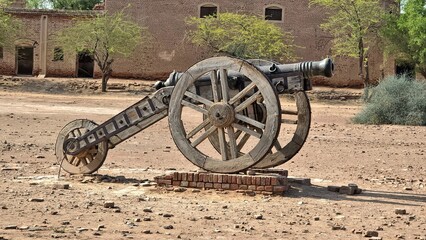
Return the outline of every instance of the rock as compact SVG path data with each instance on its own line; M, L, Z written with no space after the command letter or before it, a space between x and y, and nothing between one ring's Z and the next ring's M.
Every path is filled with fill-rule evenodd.
M152 213L152 209L149 207L150 208L145 208L144 207L143 212L147 212Z
M17 229L17 225L7 225L9 226L5 226L4 229L7 230Z
M201 192L201 190L199 189L193 189L192 192L195 193Z
M341 186L339 190L339 193L342 194L353 195L355 194L356 188L347 186Z
M365 237L378 237L379 233L376 231L367 231L364 236Z
M395 208L395 214L400 215L405 215L407 213L406 210L406 209L397 208L396 210Z
M405 187L404 190L408 191L412 191L413 190L412 187Z
M151 234L153 233L149 230L145 230L143 231L142 232L142 233L147 234Z
M153 185L149 182L143 182L145 183L141 183L140 186L145 187L149 187Z
M64 183L62 184L58 183L53 185L53 189L69 189L70 185L68 183Z
M332 228L332 230L346 230L346 227L341 225L333 225Z
M174 191L175 192L183 192L187 190L186 188L180 187L179 188L175 188Z
M151 221L152 220L151 217L145 217L144 216L143 221Z
M134 222L141 222L141 219L140 218L136 218L135 217Z
M175 216L172 214L167 213L163 214L163 217L169 218Z
M173 229L174 228L173 225L167 225L162 228L166 229Z
M44 199L42 198L32 198L28 200L31 202L44 202Z
M255 219L260 220L264 219L263 218L263 215L261 214L257 214L256 216L255 214Z
M320 217L319 216L315 216L314 219L314 221L319 221L320 219Z
M105 207L103 208L114 208L115 207L115 203L112 201L105 201L103 206Z
M212 220L215 219L211 216L204 216L204 219L208 220Z

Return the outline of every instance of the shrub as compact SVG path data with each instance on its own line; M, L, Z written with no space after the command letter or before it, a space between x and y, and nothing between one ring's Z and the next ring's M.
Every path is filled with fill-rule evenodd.
M369 89L370 95L363 110L351 120L356 123L367 124L387 124L410 125L417 125L426 126L426 82L411 80L404 76L392 76L394 77L389 77L382 81L376 86Z

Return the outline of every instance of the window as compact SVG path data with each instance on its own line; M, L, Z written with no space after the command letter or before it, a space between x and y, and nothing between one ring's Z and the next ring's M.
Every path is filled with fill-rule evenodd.
M200 8L200 18L204 18L208 16L215 15L216 15L218 11L218 7L212 4L205 4L207 5L202 5Z
M265 8L265 20L280 21L284 20L283 19L283 12L282 8L281 8L277 6L272 6Z
M55 47L54 50L53 61L63 61L64 59L64 54L63 49L59 47Z
M0 59L3 59L3 47L0 47Z

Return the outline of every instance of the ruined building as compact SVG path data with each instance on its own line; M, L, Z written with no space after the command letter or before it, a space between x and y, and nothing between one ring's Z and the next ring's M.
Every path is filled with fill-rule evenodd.
M218 12L241 12L269 16L269 20L293 34L297 45L303 47L296 50L296 54L301 61L319 60L331 55L331 36L320 29L320 24L325 17L324 9L316 7L309 7L309 0L266 0L250 1L250 5L244 0L182 0L178 1L170 0L105 0L104 6L98 6L92 11L30 10L25 8L24 0L18 0L6 11L22 21L25 27L25 37L16 41L14 50L8 51L1 49L0 58L0 74L7 75L26 75L56 77L99 77L101 73L88 54L64 55L61 46L57 46L54 41L55 33L62 29L71 25L74 18L90 16L100 11L114 12L125 8L125 13L134 21L148 28L152 34L155 43L145 46L141 46L128 58L116 59L113 66L113 76L127 78L163 79L173 70L183 71L197 62L209 56L200 49L185 41L185 33L187 29L185 19L190 16L202 17L207 14ZM330 81L336 86L351 86L363 84L358 76L357 59L336 58L336 75ZM386 72L392 72L394 67L386 68L383 59L383 53L376 51L369 59L371 79L378 79Z

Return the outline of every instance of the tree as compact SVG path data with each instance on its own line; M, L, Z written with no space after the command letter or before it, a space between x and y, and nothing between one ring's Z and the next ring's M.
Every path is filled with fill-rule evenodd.
M91 54L102 72L102 92L106 92L106 86L112 72L112 67L115 57L120 56L129 56L140 43L148 41L148 34L147 30L130 21L126 20L122 11L109 15L111 14L100 14L91 18L79 20L72 26L61 31L56 38L59 45L63 46L64 52L73 54L83 52L87 52Z
M8 47L13 46L13 44L17 37L18 32L19 34L20 25L19 21L18 21L14 19L8 14L3 10L7 7L8 7L11 2L10 0L0 0L0 47Z
M191 17L187 20L187 24L195 28L187 32L187 36L193 44L200 46L207 46L212 53L216 54L224 54L244 58L263 58L281 61L294 59L294 47L292 35L283 31L279 27L272 23L267 21L260 17L251 15L231 13L220 13L216 15L211 15L204 18Z
M386 46L385 48L387 53L394 55L398 59L403 60L416 66L416 70L426 78L426 0L407 0L402 2L403 4L403 11L399 14L387 14L387 24L382 33L385 39Z
M97 4L103 2L102 0L27 0L27 7L36 9L45 8L62 9L71 10L91 10Z
M364 80L364 86L368 86L369 82L368 62L369 48L380 38L378 33L382 22L384 11L380 4L381 0L310 0L310 4L317 5L324 7L328 10L328 17L320 27L331 33L333 40L333 55L338 56L345 56L358 58L359 76Z

